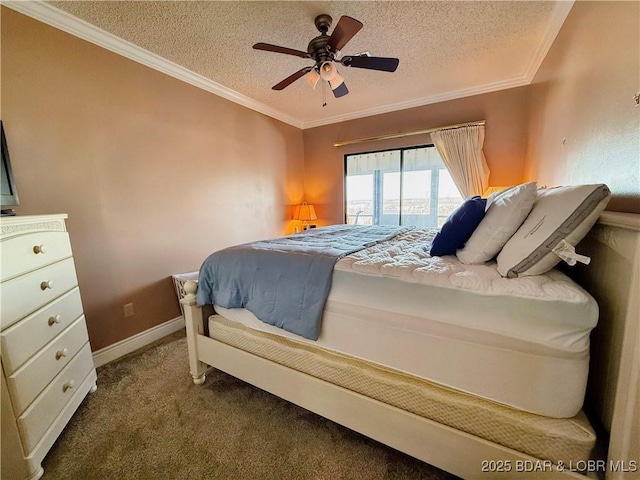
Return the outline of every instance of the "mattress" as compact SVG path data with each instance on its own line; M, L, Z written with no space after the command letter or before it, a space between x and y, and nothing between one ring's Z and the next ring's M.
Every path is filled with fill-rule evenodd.
M331 290L325 306L320 337L313 342L262 322L247 310L215 308L220 315L255 329L312 344L384 366L463 392L528 412L549 417L566 418L575 416L582 408L588 372L589 352L589 333L597 323L598 309L594 299L565 275L556 270L538 276L509 279L502 278L497 272L495 264L469 266L461 264L454 256L430 257L426 250L435 231L426 229L415 229L386 242L348 256L338 262L334 271Z
M216 314L208 320L212 338L248 352L398 408L543 460L574 465L587 460L596 440L595 433L582 411L571 419L556 419L528 413L440 386L434 383L346 355L324 349L310 342L305 342L255 330Z

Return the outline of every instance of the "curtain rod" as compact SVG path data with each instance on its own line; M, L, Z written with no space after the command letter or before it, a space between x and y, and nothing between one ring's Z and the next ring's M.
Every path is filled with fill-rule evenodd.
M450 129L454 129L469 126L485 126L485 119L480 121L470 122L451 125L433 128L424 130L408 132L402 132L377 136L352 140L338 141L334 142L334 147L340 147L342 146L360 143L397 138L401 138L407 136L426 134L441 130Z

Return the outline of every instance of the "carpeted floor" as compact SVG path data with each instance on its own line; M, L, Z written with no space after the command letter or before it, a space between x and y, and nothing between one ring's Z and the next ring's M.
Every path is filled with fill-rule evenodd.
M188 373L186 341L182 332L168 337L147 348L98 369L98 391L87 397L44 461L44 480L137 479L302 479L452 479L456 478L424 463L398 452L221 372L212 370L203 386L194 386Z

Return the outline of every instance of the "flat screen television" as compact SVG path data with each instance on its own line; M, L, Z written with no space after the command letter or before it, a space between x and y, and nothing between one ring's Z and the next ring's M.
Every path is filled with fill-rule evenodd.
M1 143L1 157L2 162L0 176L1 174L0 205L3 207L7 206L9 207L19 205L19 201L9 155L4 129L2 121L0 119ZM8 215L15 215L14 210L10 208L6 209L2 208L1 213L3 216Z

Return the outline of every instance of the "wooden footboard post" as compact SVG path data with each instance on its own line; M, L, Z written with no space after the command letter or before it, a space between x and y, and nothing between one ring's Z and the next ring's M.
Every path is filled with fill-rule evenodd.
M209 367L198 359L197 338L198 334L204 334L204 321L202 309L197 306L196 301L197 283L192 281L187 281L184 286L186 294L184 298L180 301L184 310L189 358L189 366L191 375L192 375L194 384L199 385L203 384L205 380L205 374Z

